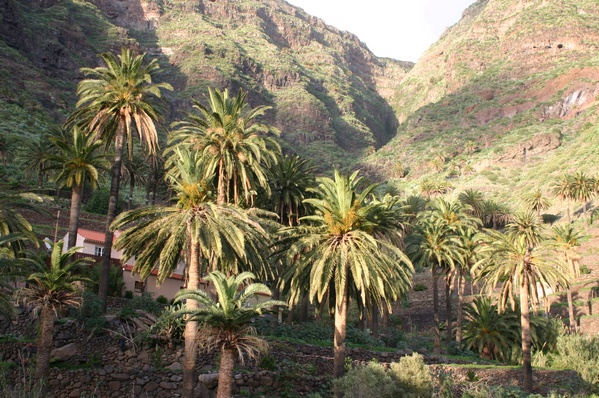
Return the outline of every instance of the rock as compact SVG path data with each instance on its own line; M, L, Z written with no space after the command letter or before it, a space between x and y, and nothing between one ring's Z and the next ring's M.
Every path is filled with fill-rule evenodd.
M143 386L147 384L149 380L144 378L136 378L136 382L134 382L138 385Z
M202 374L198 376L198 378L199 382L205 385L206 387L211 388L215 387L218 383L218 381L219 373L212 373L208 374Z
M121 383L122 382L114 380L116 381L110 381L108 384L108 386L109 390L113 391L117 391L120 390L121 386Z
M182 375L178 374L174 375L173 374L170 378L170 381L174 382L178 382L182 381L183 378Z
M151 392L155 391L158 387L158 384L154 381L150 381L144 386L144 390L147 392Z
M71 391L71 393L67 396L70 398L79 398L81 395L81 393L79 389L75 389Z
M86 384L90 383L92 378L91 377L89 374L85 374L87 375L83 375L80 380L82 383Z
M126 373L118 373L114 375L113 374L113 379L119 381L126 381L130 380L130 375Z
M176 383L168 382L166 382L162 381L164 382L160 382L159 386L163 389L169 390L173 390L177 389L177 387Z
M182 370L183 368L182 364L179 362L173 362L172 364L166 367L166 368L170 370L177 371Z
M76 355L78 351L78 347L76 343L71 343L56 349L52 350L51 357L54 358L58 359L62 361L65 361L71 358L75 355Z

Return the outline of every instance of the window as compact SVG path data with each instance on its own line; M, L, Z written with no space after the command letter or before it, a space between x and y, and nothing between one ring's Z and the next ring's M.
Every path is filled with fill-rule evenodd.
M143 292L144 290L144 282L139 281L135 281L134 287L134 291L137 292Z
M93 253L97 256L101 256L99 257L103 256L104 252L104 247L100 247L96 246L95 249L95 253Z

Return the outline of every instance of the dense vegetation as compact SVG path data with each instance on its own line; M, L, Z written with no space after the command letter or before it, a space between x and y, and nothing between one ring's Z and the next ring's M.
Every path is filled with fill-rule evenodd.
M375 92L374 72L361 70L341 50L352 38L300 13L294 15L285 4L270 5L249 1L193 7L186 1L151 3L145 11L155 13L156 29L120 28L105 21L98 9L86 2L68 1L26 10L22 4L9 1L12 25L35 43L35 51L21 42L0 42L4 76L24 64L26 80L1 87L2 134L0 138L0 180L5 188L0 195L0 309L10 317L13 297L27 298L43 312L35 381L44 390L54 315L65 305L79 305L74 285L64 270L79 265L55 249L45 273L38 253L24 249L39 247L39 231L20 211L49 198L23 191L70 188L71 236L77 229L81 204L106 215L105 260L97 280L86 282L100 293L83 305L81 320L97 332L102 310L115 279L109 261L114 229L124 230L114 245L136 259L135 270L145 277L156 269L160 281L168 277L182 260L187 266L186 304L168 307L152 332L170 343L184 339L183 396L192 397L199 336L205 336L203 348L221 346L221 396L227 395L236 350L250 356L266 346L248 323L263 307L246 310L246 299L259 290L280 298L290 324L298 317L300 325L256 325L263 335L334 346L333 392L393 396L449 396L453 387L431 374L419 356L407 357L387 370L375 363L351 368L346 361L346 345L417 348L390 321L398 303L407 299L415 272L431 269L434 329L423 337L434 354L452 354L522 366L524 391L533 391L533 366L576 369L592 392L597 385L597 341L572 334L579 326L570 289L580 272L578 248L597 215L591 203L599 191L594 161L596 125L589 121L596 103L585 96L597 61L590 44L567 41L549 49L542 38L522 39L526 26L578 27L574 35L594 35L598 5L591 2L564 2L558 11L553 4L511 6L503 0L478 1L439 42L401 83L395 98L401 133L383 149L375 151L390 138L397 124L384 100ZM84 33L68 40L85 48L57 58L67 65L48 80L49 65L37 57L69 46L30 33L35 30L61 29L68 23ZM525 65L497 54L481 60L473 56L521 42L539 49L541 59L551 50L550 65ZM548 291L566 292L570 326L543 316ZM496 30L503 14L515 17L499 39L474 39L468 32L478 25ZM157 58L122 49L119 55L103 52L99 68L92 54L108 48L107 36L120 46L150 48ZM216 284L219 306L199 290L201 276L209 272ZM389 179L386 184L371 184L364 171L357 171L348 151L357 157L372 154L364 165L369 177ZM464 396L517 396L524 393L481 388L463 392ZM282 35L268 29L269 23L285 27L287 18L309 30ZM444 56L444 71L431 67L442 45L461 57ZM482 292L465 305L466 283ZM445 285L445 320L440 317L440 285ZM15 291L11 281L29 279L29 287ZM85 65L77 88L69 74ZM310 302L320 322L306 322ZM372 57L368 50L350 45L362 57ZM50 129L52 121L68 122L60 129ZM118 193L123 186L130 188L127 201ZM71 20L72 11L81 12L83 22ZM253 284L238 288L251 278L269 285ZM188 97L206 94L188 107ZM290 152L317 159L316 165ZM458 297L458 309L451 306L454 290ZM371 330L372 334L357 330L353 322ZM316 48L294 55L297 47ZM321 165L336 166L324 174Z

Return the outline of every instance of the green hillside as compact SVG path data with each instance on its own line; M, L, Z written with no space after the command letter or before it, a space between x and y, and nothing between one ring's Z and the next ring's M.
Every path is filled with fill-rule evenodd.
M538 186L548 193L548 185L561 173L579 170L596 174L597 138L596 112L599 76L599 4L594 1L566 1L560 2L483 0L471 5L459 23L449 29L438 42L431 47L401 82L393 96L392 104L401 122L396 138L367 160L368 168L384 179L391 178L398 187L416 193L424 180L441 182L457 189L475 188L514 203L514 195Z

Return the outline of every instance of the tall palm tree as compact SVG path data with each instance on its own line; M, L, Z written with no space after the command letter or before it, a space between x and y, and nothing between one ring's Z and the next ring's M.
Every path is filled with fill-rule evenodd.
M41 384L41 388L45 391L52 348L55 321L60 310L68 306L75 306L80 304L80 296L75 282L87 280L78 269L89 266L88 262L82 259L78 260L71 259L79 248L73 247L63 253L63 240L53 244L50 259L49 268L46 264L46 253L41 254L31 253L20 262L33 271L27 278L28 286L19 290L17 296L33 307L35 311L40 312L41 331L38 344L35 374L35 380Z
M525 390L530 392L532 388L531 346L530 305L539 303L538 288L555 287L559 286L567 288L569 283L568 278L569 273L564 263L557 260L551 253L548 246L542 242L533 247L526 234L505 234L492 230L488 231L490 240L486 250L487 256L477 263L475 271L478 279L483 281L490 294L501 282L501 289L499 295L499 311L504 311L509 301L512 305L512 309L516 307L515 297L519 295L521 313L520 318L521 330L523 373L523 386Z
M200 332L197 339L201 348L209 352L215 349L220 352L220 365L219 370L217 398L230 398L232 393L233 371L236 355L243 364L245 358L254 359L258 353L268 350L268 342L256 336L256 331L251 325L252 319L274 306L286 305L284 302L272 300L261 302L256 298L256 294L270 295L271 291L266 285L258 283L248 283L256 277L251 272L244 272L236 276L226 277L221 271L213 271L206 279L212 282L218 297L217 302L204 290L185 290L178 293L175 301L192 300L202 305L197 309L180 311L184 315L188 315L187 322L199 323Z
M246 100L247 92L239 90L237 96L230 98L228 90L224 91L209 89L209 103L208 108L196 100L193 107L199 114L190 113L186 121L176 123L177 129L173 132L171 142L179 142L202 154L201 161L205 180L210 181L216 176L217 203L221 204L229 202L239 204L243 201L248 204L253 201L252 195L258 188L269 189L267 171L270 165L276 163L280 150L279 144L265 133L273 132L278 134L278 130L255 121L270 107L260 106L249 110Z
M255 271L262 279L270 276L264 257L267 253L266 247L270 240L258 217L233 205L220 205L210 201L210 193L197 168L198 153L179 148L173 152L180 158L175 164L176 171L171 179L172 188L177 195L175 204L170 206L152 206L135 209L120 214L112 224L112 229L124 229L114 246L124 252L124 260L136 256L133 272L139 272L141 279L145 279L156 267L159 284L171 275L181 261L186 261L187 288L193 290L200 289L200 277L204 271L218 269L230 274L248 270ZM186 324L184 335L185 343L185 353L183 375L183 396L187 398L192 396L195 377L197 322L191 321ZM190 311L197 311L199 302L188 300L185 308Z
M543 194L540 189L537 189L527 194L522 198L524 204L527 208L532 210L536 212L539 218L541 216L541 211L542 211L550 207L550 202Z
M133 197L136 184L139 186L145 183L145 174L147 170L147 157L137 153L131 158L127 158L123 160L121 174L124 180L129 185L129 193L127 202L128 204L127 209L131 210L133 203Z
M51 149L47 137L41 136L27 143L20 157L24 165L24 169L27 174L37 176L37 189L42 189L47 172L46 164L48 160L49 152Z
M145 144L149 153L156 153L158 139L156 125L161 119L159 99L163 90L173 90L168 83L154 83L153 78L159 71L159 64L155 58L144 66L144 55L133 55L129 49L123 49L118 57L111 53L101 53L100 58L106 66L94 68L82 68L80 72L89 77L79 83L77 90L79 100L76 105L77 109L69 116L68 123L79 125L88 133L103 141L106 147L114 145L114 158L112 163L110 196L105 231L104 252L100 277L99 294L105 305L108 292L108 282L110 271L110 259L113 242L113 233L110 226L116 216L122 158L124 146L127 145L129 154L133 154L134 132L138 135L141 142Z
M433 221L428 217L422 217L413 233L408 236L406 240L408 254L413 262L423 267L431 267L433 286L433 313L435 332L435 338L434 353L440 353L440 326L438 282L439 276L438 271L444 267L451 269L455 268L456 261L460 261L462 254L462 249L458 238L447 226L442 223Z
M587 209L588 203L595 195L595 179L586 175L580 171L571 177L570 190L570 197L577 201L582 203L583 207L583 217L587 226L589 225L589 221L587 215Z
M484 234L475 228L469 227L461 230L458 234L462 251L461 261L455 263L456 275L457 275L458 295L457 320L456 327L456 343L461 347L463 332L463 311L464 295L467 275L471 275L471 271L474 265L480 258L480 253L482 249L481 241L484 241Z
M270 209L278 215L281 224L291 226L299 224L299 220L307 213L306 209L307 205L303 202L307 197L308 191L316 185L315 173L315 169L308 160L302 159L295 155L286 155L273 166L270 172L270 187L271 195L269 199Z
M460 265L465 263L464 254L464 249L461 244L465 242L460 238L465 229L478 229L481 225L481 220L471 215L472 210L469 205L464 204L460 201L447 201L441 197L432 202L432 207L430 211L426 213L425 217L447 229L446 233L450 236L454 236L454 240L459 246L460 258L454 258L455 261L444 263L445 280L446 328L446 341L448 345L453 337L452 312L452 302L451 297L454 281L462 276L464 271L460 269Z
M56 136L49 138L50 142L54 145L58 153L47 157L50 164L49 168L60 170L54 179L59 185L72 188L69 225L69 238L67 244L67 248L75 247L76 243L83 189L86 182L90 184L91 188L96 188L98 182L102 180L99 170L105 171L109 168L109 163L105 156L100 152L102 142L95 139L76 126L74 126L70 134L64 138Z
M580 246L584 238L586 237L583 232L575 229L572 225L568 224L553 227L551 239L556 244L558 251L560 251L569 267L570 277L573 278L580 276L580 270L578 261L580 257L576 252L576 247ZM567 294L570 329L575 330L577 323L574 310L571 287L567 288Z
M377 201L372 201L368 199L376 185L372 185L358 193L359 176L357 171L350 176L335 171L334 179L320 178L315 193L316 197L304 200L315 208L315 214L303 217L301 226L287 229L283 232L290 235L294 241L285 251L292 266L287 275L292 294L291 302L309 285L309 299L322 302L327 294L335 300L334 369L334 377L343 376L345 357L347 312L350 295L354 297L364 306L370 305L369 299L380 305L383 301L390 302L398 298L398 292L405 292L410 288L413 269L410 261L399 248L402 237L398 213ZM390 298L386 285L396 287Z
M552 189L554 194L561 199L566 201L567 207L567 222L571 224L571 216L570 201L573 199L572 194L572 176L565 174L558 179L554 182Z

